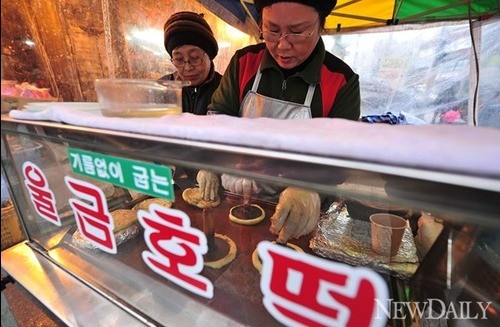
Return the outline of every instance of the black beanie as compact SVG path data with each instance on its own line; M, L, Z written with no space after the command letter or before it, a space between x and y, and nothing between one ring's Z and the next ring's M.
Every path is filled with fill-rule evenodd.
M279 2L293 2L302 4L307 6L312 7L317 11L322 18L326 18L331 12L334 8L338 0L254 0L254 4L258 12L262 12L263 8Z
M171 57L173 49L179 46L186 45L194 45L199 47L207 53L211 60L214 59L218 52L218 45L216 40L210 27L204 18L202 14L198 14L186 11L178 12L170 16L164 25L164 46Z

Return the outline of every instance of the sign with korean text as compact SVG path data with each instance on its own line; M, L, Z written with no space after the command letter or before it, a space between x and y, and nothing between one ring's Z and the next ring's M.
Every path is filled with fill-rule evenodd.
M196 228L191 227L191 222L187 214L180 210L168 208L153 203L149 206L149 211L139 210L138 218L144 230L144 238L149 250L142 252L143 261L154 272L189 291L209 299L213 298L213 284L209 279L201 275L204 265L203 256L208 250L207 240L205 234Z
M24 178L24 183L29 193L31 202L33 205L38 215L47 221L57 226L61 226L61 221L57 211L56 200L54 194L50 188L47 178L41 169L35 164L29 161L23 162L22 170Z
M73 210L79 231L86 241L103 251L113 254L117 254L117 244L113 233L114 227L114 222L107 206L106 198L102 190L98 187L88 182L77 179L66 175L64 179L66 185L77 198L73 198L69 199L69 204Z
M116 157L78 149L68 148L68 158L69 156L72 171L78 174L101 180L119 186L137 191L154 197L163 198L174 202L174 195L172 177L172 172L169 167L128 159Z
M262 261L262 272L260 285L263 296L263 303L268 312L276 319L287 326L362 326L381 327L386 326L387 317L377 316L376 309L378 305L386 305L388 297L388 288L384 280L377 273L364 267L356 268L340 263L330 261L295 251L267 241L263 241L258 244L258 254Z

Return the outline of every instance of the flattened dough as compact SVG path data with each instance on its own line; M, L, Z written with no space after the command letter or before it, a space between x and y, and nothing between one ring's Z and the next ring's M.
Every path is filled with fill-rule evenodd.
M219 269L226 265L234 260L236 255L237 249L237 247L233 240L226 236L221 234L215 233L215 237L223 240L228 243L229 247L229 250L226 256L218 260L212 261L206 261L205 260L204 265L212 268Z
M149 206L151 203L155 203L168 208L172 207L172 202L164 199L158 198L150 198L136 204L132 209L137 211L140 210L149 210Z
M252 263L255 268L261 273L262 267L262 263L258 255L257 248L253 251L252 256ZM295 250L298 252L304 252L301 248L296 245L289 243L287 243L286 246ZM277 242L272 242L275 243Z
M220 198L217 194L215 201L207 201L203 199L200 193L199 188L188 188L183 191L182 196L183 200L187 202L189 204L197 207L202 209L219 206L220 202Z
M114 222L114 227L115 225L113 232L115 233L120 231L130 226L139 220L137 218L137 214L135 211L126 209L119 209L112 212L111 212Z
M257 224L262 221L265 217L265 212L260 206L255 204L251 204L252 208L257 210L257 212L260 211L260 215L256 215L256 217L247 219L243 217L237 216L236 212L240 207L241 209L243 205L241 205L235 206L230 209L229 216L230 220L236 223L243 225L253 225Z

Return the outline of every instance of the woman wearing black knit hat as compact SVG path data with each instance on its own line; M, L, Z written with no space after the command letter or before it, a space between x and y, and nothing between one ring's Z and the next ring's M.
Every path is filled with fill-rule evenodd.
M360 98L359 77L345 62L326 51L321 36L326 18L336 6L336 0L254 0L255 7L261 14L261 33L264 43L249 46L237 51L225 72L218 89L214 92L209 110L224 114L243 117L267 117L281 119L298 119L324 117L358 120L360 115ZM284 190L269 189L255 182L252 187L262 193L281 192L275 213L271 219L271 232L278 234L278 241L284 243L289 239L304 235L314 230L319 219L320 207L320 198L317 193L298 188L290 187ZM225 189L234 192L243 190L244 179L234 176L223 174L221 180ZM209 185L204 188L214 194Z
M187 112L199 115L205 115L213 93L220 83L221 75L215 71L213 60L218 52L218 44L209 25L203 17L203 15L192 12L183 11L175 13L169 17L164 26L164 44L173 64L177 70L175 73L163 76L158 80L162 81L173 80L189 81L191 85L183 88L183 101L182 99L183 112Z

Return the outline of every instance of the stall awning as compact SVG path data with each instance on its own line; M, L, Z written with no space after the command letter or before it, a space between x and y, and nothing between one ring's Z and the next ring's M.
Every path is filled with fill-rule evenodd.
M498 0L474 0L470 1L470 7L468 0L434 0L430 1L408 0L339 0L336 7L327 18L326 25L326 29L332 31L367 28L397 24L452 20L462 20L470 17L474 19L481 18L485 18L498 13Z
M351 30L371 28L389 25L452 20L477 19L484 19L499 14L499 0L338 0L336 7L326 19L326 32L330 34ZM254 36L258 31L257 23L259 19L252 0L197 0L228 23Z

